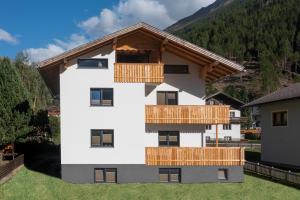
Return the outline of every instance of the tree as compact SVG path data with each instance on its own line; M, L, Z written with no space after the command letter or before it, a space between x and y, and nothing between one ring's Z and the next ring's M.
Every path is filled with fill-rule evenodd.
M0 58L0 117L0 144L13 143L19 138L25 136L33 128L29 125L31 117L30 100L28 91L27 91L22 82L21 78L16 69L15 65L7 58Z

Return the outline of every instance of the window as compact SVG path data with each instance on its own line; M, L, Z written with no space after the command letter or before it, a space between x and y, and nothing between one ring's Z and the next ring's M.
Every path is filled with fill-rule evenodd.
M160 105L178 105L178 96L177 92L163 92L159 91L161 92L157 92L157 104Z
M189 65L170 65L166 64L165 66L164 64L164 74L187 74L189 73L188 66Z
M159 131L159 146L179 146L179 131Z
M287 111L282 111L280 112L273 112L272 117L272 122L273 126L287 126Z
M212 129L212 125L208 124L206 125L205 126L206 131L207 130L211 130Z
M120 63L149 63L150 61L150 54L146 53L133 53L131 52L130 54L122 53L118 52L117 57L117 62Z
M167 182L165 183L169 182L178 183L181 181L181 169L177 168L160 168L159 171L159 176L160 182Z
M231 124L223 124L223 130L231 130Z
M231 118L235 117L235 112L233 111L230 112L230 116Z
M218 172L217 176L218 174L218 179L221 180L227 180L228 178L228 173L227 169L219 169Z
M117 169L115 168L96 168L98 169L94 169L94 179L96 183L116 183L117 181Z
M232 141L232 137L230 136L224 136L224 141Z
M108 67L108 59L78 59L77 62L79 68L96 68L107 69Z
M211 137L209 136L204 137L206 138L206 141L211 141Z
M95 89L90 89L90 105L93 106L113 106L113 89L111 88L93 88Z
M94 147L113 147L114 145L113 130L91 130L91 146Z

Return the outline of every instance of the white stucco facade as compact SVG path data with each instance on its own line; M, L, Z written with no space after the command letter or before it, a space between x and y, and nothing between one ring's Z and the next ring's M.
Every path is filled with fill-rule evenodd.
M163 52L162 57L162 62L166 64L185 64L189 65L189 74L171 74L165 75L164 83L157 85L149 85L142 83L114 83L114 72L115 52L110 45L102 48L81 58L108 58L108 69L88 69L78 68L76 59L72 61L72 65L60 73L60 96L61 118L61 164L145 164L145 147L158 147L158 130L169 130L180 131L180 146L198 147L205 146L204 125L194 126L179 126L145 125L145 105L156 105L157 91L178 91L178 105L204 105L205 87L205 82L199 78L199 67L192 63L167 52ZM109 107L90 105L90 88L113 88L113 106ZM91 147L91 129L114 129L114 147Z
M238 123L231 123L231 129L224 129L223 125L218 125L218 134L219 140L229 140L229 136L230 137L232 141L238 141L241 139L240 128L241 125ZM205 132L205 137L213 140L216 139L216 125L212 125L211 128L212 129L206 129ZM233 115L237 118L241 117L241 113L240 110L232 109L229 111L236 113Z

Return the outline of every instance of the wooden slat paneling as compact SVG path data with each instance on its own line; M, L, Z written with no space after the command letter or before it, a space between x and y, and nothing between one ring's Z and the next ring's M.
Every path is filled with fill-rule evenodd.
M164 78L163 73L163 64L155 63L115 63L114 66L114 80L115 82L128 83L162 83Z
M146 105L145 110L145 119L146 123L153 124L229 124L229 106L217 105Z
M174 166L243 166L245 161L244 154L244 147L234 147L230 148L224 147L207 147L203 148L191 147L145 147L145 157L146 155L145 161L146 165Z

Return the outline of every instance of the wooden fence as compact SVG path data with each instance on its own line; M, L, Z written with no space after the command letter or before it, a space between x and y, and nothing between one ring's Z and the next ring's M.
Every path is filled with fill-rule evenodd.
M145 160L147 165L153 165L176 166L238 166L242 166L244 163L244 148L238 148L206 147L202 148L194 147L146 147L145 152Z
M272 167L264 165L257 163L246 161L244 166L244 170L247 172L249 172L262 176L279 181L283 183L290 184L294 185L300 188L300 175L298 174Z
M0 166L0 180L8 175L14 170L20 166L24 164L24 155L21 155L15 158L15 159L4 165Z
M163 71L163 64L155 63L115 63L114 66L114 81L116 82L131 83L162 83L164 78Z
M229 106L217 105L145 105L145 117L146 123L155 124L229 124Z

